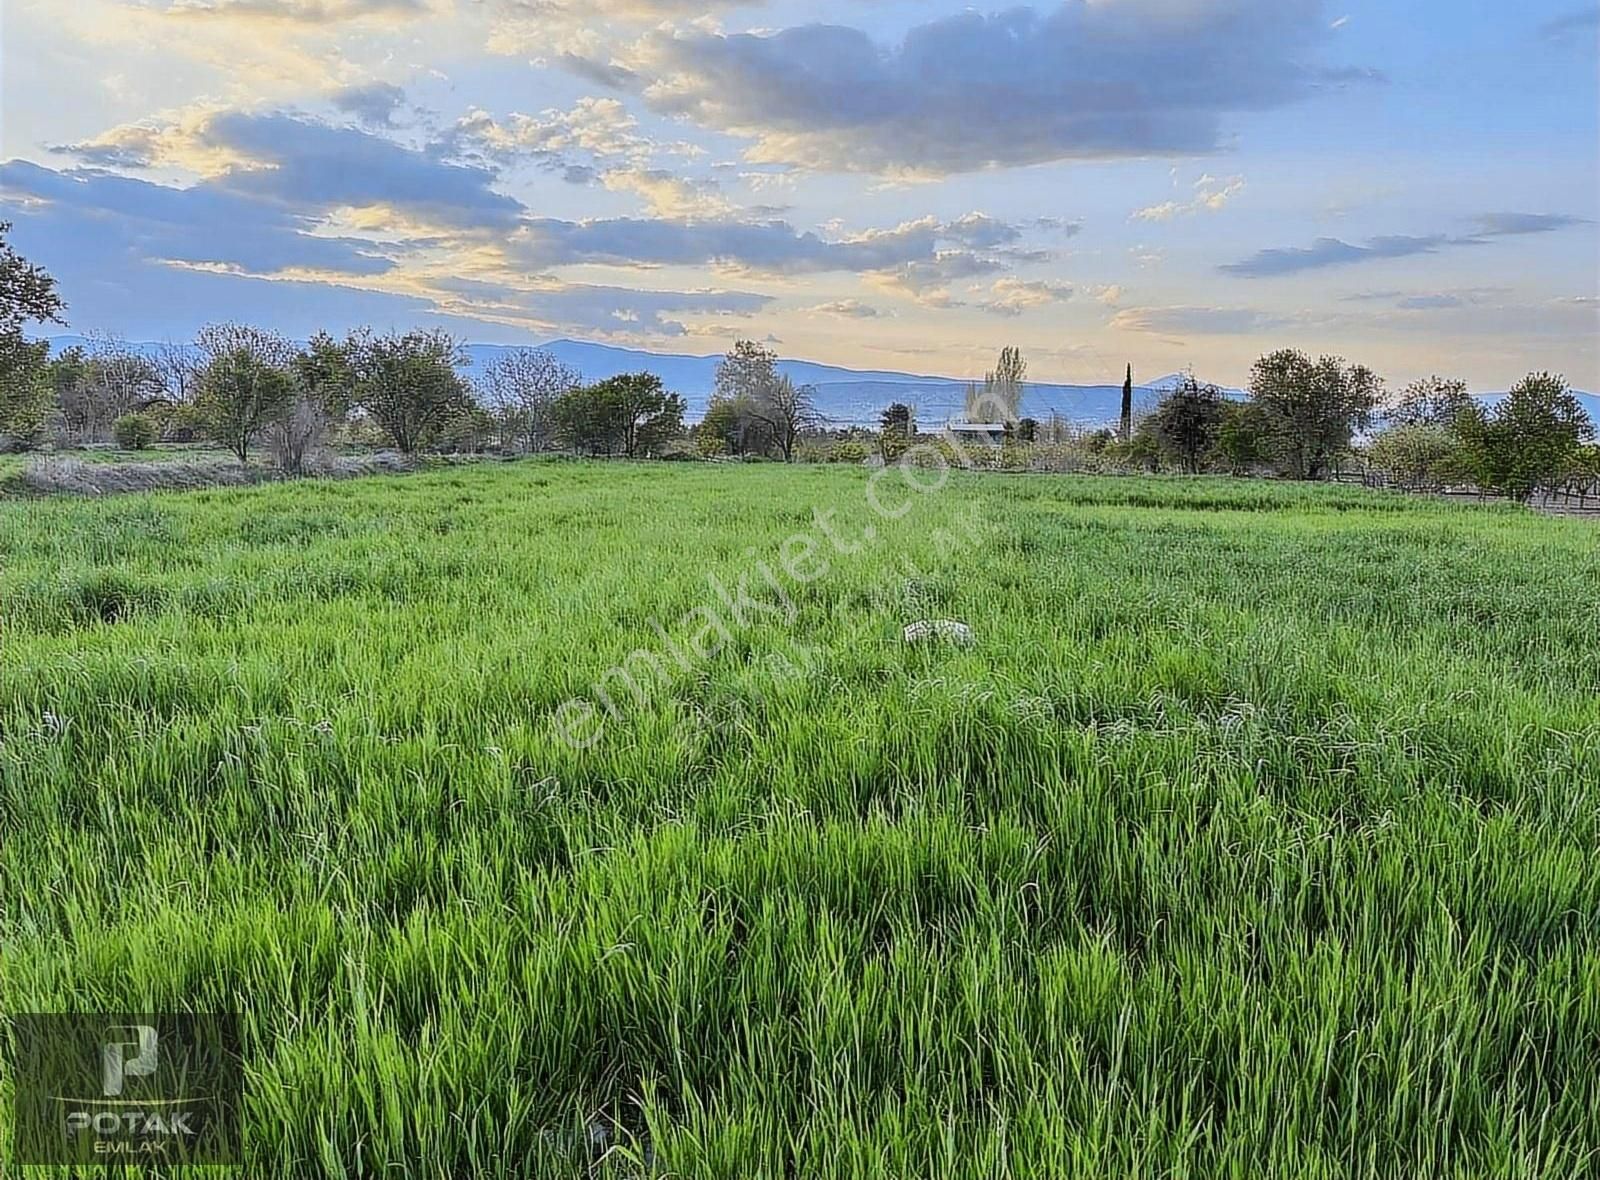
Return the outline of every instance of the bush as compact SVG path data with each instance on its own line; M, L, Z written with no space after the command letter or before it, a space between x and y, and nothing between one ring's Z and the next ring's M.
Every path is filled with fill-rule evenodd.
M116 420L113 426L113 437L118 447L127 450L138 451L148 449L156 440L158 432L154 421L146 414L136 412L124 415Z
M170 407L160 420L160 439L165 442L181 444L190 444L202 441L206 434L206 422L204 416L192 403L180 403Z
M279 468L289 474L300 475L319 461L332 425L330 416L322 403L312 398L300 397L278 418L268 426L266 434L268 445Z
M1409 491L1450 482L1467 466L1462 459L1463 445L1455 435L1443 427L1427 424L1393 426L1376 437L1368 450L1369 462Z

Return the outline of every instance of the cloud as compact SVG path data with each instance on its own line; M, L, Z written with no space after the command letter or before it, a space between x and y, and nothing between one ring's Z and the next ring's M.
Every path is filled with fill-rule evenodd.
M1585 219L1563 215L1513 213L1482 214L1474 220L1478 230L1473 234L1462 236L1439 234L1416 236L1395 235L1372 238L1360 246L1332 237L1318 238L1311 247L1265 249L1242 261L1221 266L1223 272L1247 278L1271 277L1383 259L1396 259L1435 253L1447 248L1481 245L1489 238L1547 233L1588 223Z
M1600 27L1600 7L1592 4L1548 21L1541 26L1540 32L1545 39L1553 41L1563 41L1574 40L1582 34L1591 34Z
M539 330L579 331L596 336L631 338L641 335L679 337L691 334L691 327L676 317L696 315L718 319L747 318L769 307L774 297L755 293L712 290L699 291L643 290L613 286L545 281L529 287L449 276L434 284L441 307L452 314L482 318Z
M1436 252L1454 240L1444 235L1419 236L1390 236L1371 239L1364 245L1354 245L1335 238L1319 238L1310 248L1283 248L1265 249L1243 261L1221 266L1222 271L1243 277L1268 277L1386 258L1391 259Z
M1042 281L1025 281L1012 276L1008 276L995 280L990 289L990 297L977 305L987 313L1015 318L1027 311L1070 300L1074 294L1073 286Z
M251 114L234 112L215 116L200 130L201 141L249 160L249 166L229 170L217 182L233 191L324 212L342 206L386 205L450 227L515 226L524 209L518 201L492 189L497 176L487 169L444 161L357 128L333 127L307 117L286 113Z
M373 82L367 84L347 87L335 93L331 100L335 108L354 117L364 125L374 128L393 128L395 114L405 104L406 94L402 88L385 82Z
M1206 173L1193 183L1193 198L1183 201L1169 201L1137 210L1132 216L1133 220L1163 222L1195 213L1220 211L1245 188L1244 177L1234 176L1220 180Z
M209 264L261 273L320 271L368 277L390 271L395 264L367 242L312 233L315 220L291 209L261 201L210 182L179 188L88 169L54 170L16 159L0 166L0 188L7 200L25 204L38 224L57 230L69 251L85 250L91 240L107 248L104 261L108 269L119 263L158 263ZM61 257L59 246L51 258Z
M1584 218L1564 215L1513 213L1501 212L1481 215L1476 220L1478 228L1477 233L1482 236L1510 236L1551 232L1589 223Z
M205 175L216 174L241 162L235 154L201 142L204 128L222 109L213 105L200 104L166 113L152 119L115 126L91 139L52 147L54 153L71 156L90 167L135 170L164 166Z
M1256 309L1188 306L1130 308L1119 311L1111 320L1111 328L1118 330L1175 336L1196 335L1241 335L1283 327L1288 321L1282 317Z
M575 221L528 217L510 241L518 256L534 266L551 267L593 264L633 267L709 265L723 270L793 275L842 271L877 274L912 291L1002 269L1007 255L996 248L1013 241L1021 231L980 214L947 223L928 216L891 228L827 237L813 231L802 231L780 219L758 221L724 220L679 221L662 219L616 218Z
M1503 287L1478 287L1443 291L1408 292L1393 290L1367 291L1343 296L1341 302L1370 303L1384 303L1398 310L1409 311L1449 310L1478 305L1509 295L1510 289Z
M1067 159L1096 159L1213 152L1221 147L1228 115L1277 108L1309 95L1326 73L1306 63L1329 35L1320 0L1124 0L1110 4L1070 0L1044 12L1022 7L987 16L969 11L916 26L894 47L882 48L859 29L817 24L765 34L725 34L703 27L656 31L608 62L587 58L590 75L639 90L652 109L754 140L749 160L848 172L936 175Z
M293 210L277 199L235 190L221 181L203 181L183 189L87 169L56 171L19 160L0 165L0 197L16 209L18 240L45 258L71 295L74 320L87 325L115 323L127 330L195 308L200 317L253 315L290 331L367 322L420 322L439 315L466 317L475 322L628 339L681 336L694 330L687 317L748 317L772 303L771 295L733 291L642 290L528 277L492 251L500 230L444 242L442 258L431 258L432 242L376 242L333 235L311 210ZM392 233L396 223L386 217L381 228Z
M557 157L565 159L567 153L580 152L593 159L625 159L640 165L648 161L655 145L639 132L637 121L616 98L584 97L567 110L548 109L538 115L515 113L499 122L487 112L474 108L461 118L439 144L440 151L450 155L473 154L498 162Z
M426 0L178 0L164 10L170 16L197 18L225 18L237 21L313 25L328 25L358 20L405 21L429 15L431 9Z
M803 309L809 314L824 315L847 319L861 319L880 318L886 314L875 307L853 298L848 298L819 304Z
M699 181L660 169L618 168L605 171L598 176L606 188L613 191L630 192L642 197L655 215L672 219L717 219L735 216L737 212L732 204L722 196L714 182Z

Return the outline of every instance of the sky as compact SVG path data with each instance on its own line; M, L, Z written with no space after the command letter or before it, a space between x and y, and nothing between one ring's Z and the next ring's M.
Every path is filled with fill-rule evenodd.
M444 326L468 342L517 344L568 337L668 352L721 353L738 337L765 340L786 357L960 377L980 375L1003 344L1022 347L1036 379L1097 383L1190 368L1207 379L1242 385L1256 356L1280 346L1342 355L1373 367L1395 385L1438 371L1493 391L1538 368L1600 390L1600 0L1077 0L1010 7L895 0L3 0L0 20L0 203L17 247L59 277L73 332L179 340L217 319L251 320L302 339L318 328Z

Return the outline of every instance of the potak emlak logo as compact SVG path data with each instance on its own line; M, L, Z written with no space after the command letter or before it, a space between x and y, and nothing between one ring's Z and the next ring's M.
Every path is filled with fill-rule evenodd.
M236 1021L230 1014L104 1015L51 1013L12 1017L16 1071L14 1137L11 1154L14 1163L228 1164L237 1162L241 1077Z

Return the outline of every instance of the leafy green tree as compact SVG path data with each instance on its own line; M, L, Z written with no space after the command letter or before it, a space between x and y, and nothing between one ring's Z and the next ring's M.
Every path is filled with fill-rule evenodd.
M1393 427L1376 436L1368 451L1369 462L1392 477L1405 488L1414 490L1451 481L1453 474L1462 470L1460 458L1464 448L1461 440L1452 430L1435 423L1416 423Z
M292 405L296 388L292 368L295 350L283 337L271 332L241 324L221 324L204 327L196 340L197 350L204 359L195 404L209 437L232 452L242 463L247 461L249 449L261 431Z
M28 342L20 332L0 334L0 437L8 447L20 450L30 450L39 445L55 405L55 396L48 359L48 342Z
M686 406L681 396L665 392L660 378L648 372L622 375L565 393L557 399L552 410L559 436L572 448L592 454L622 454L631 457L647 454L684 433L683 418Z
M355 395L356 377L349 348L326 332L317 332L308 342L305 348L296 352L292 366L299 394L310 399L334 420L341 420L349 413Z
M1215 452L1220 462L1235 476L1245 475L1268 458L1265 423L1260 408L1253 403L1225 400L1216 433Z
M19 335L29 322L65 323L63 316L66 306L58 292L55 279L42 267L29 261L17 252L8 240L13 223L0 220L0 336Z
M913 410L908 404L896 402L887 407L880 415L880 425L883 432L895 432L904 437L910 437L915 431Z
M724 454L742 454L747 435L743 428L745 417L742 400L723 394L713 394L705 414L695 431L701 453L709 455Z
M1383 415L1392 426L1434 426L1448 430L1453 429L1459 415L1475 404L1464 381L1434 375L1414 382L1405 388L1396 403Z
M1562 377L1540 372L1524 378L1488 413L1476 407L1460 416L1457 430L1475 455L1479 480L1483 486L1518 500L1527 500L1533 493L1560 480L1586 441L1594 436L1593 423Z
M915 432L914 412L908 404L896 402L890 405L880 414L880 430L878 438L878 450L885 463L895 462L904 455L911 445L911 440Z
M1347 364L1342 358L1325 356L1315 361L1297 350L1281 350L1262 357L1253 367L1249 394L1262 413L1268 450L1283 472L1292 478L1308 480L1324 478L1336 456L1348 449L1356 433L1369 425L1382 393L1382 380L1364 366Z
M454 417L467 411L473 403L467 387L456 370L466 360L459 346L448 333L436 330L418 330L380 335L365 328L349 336L343 346L352 377L352 403L368 415L384 432L400 452L409 455L432 444Z
M48 363L48 344L26 341L23 330L29 322L63 322L64 305L53 277L18 253L8 241L12 223L0 221L0 432L12 446L27 449L38 444L53 404Z
M1216 440L1223 415L1224 396L1215 385L1202 385L1191 375L1186 375L1162 400L1148 419L1149 428L1163 451L1177 460L1182 470L1192 474L1200 472Z

